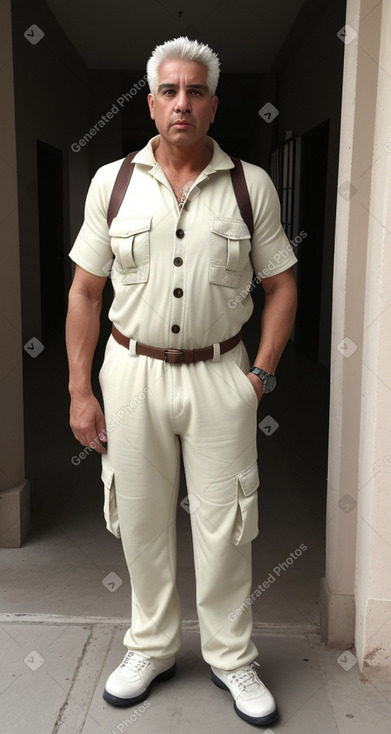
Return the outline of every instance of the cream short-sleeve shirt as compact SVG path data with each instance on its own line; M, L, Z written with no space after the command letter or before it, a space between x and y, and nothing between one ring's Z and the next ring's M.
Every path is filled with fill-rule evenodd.
M135 157L135 169L120 209L108 230L106 218L108 204L115 179L123 159L101 167L92 180L86 200L84 222L70 253L72 260L87 271L101 277L111 276L114 293L109 318L125 336L158 347L186 348L203 347L222 341L236 334L252 314L253 303L250 293L255 278L260 280L282 272L292 266L297 260L281 225L279 197L268 174L258 166L242 162L254 216L254 233L251 241L247 226L241 216L232 185L230 173L233 163L212 138L205 138L213 151L212 159L189 190L185 204L180 208L172 188L154 156L154 150L159 143L159 136L155 136Z

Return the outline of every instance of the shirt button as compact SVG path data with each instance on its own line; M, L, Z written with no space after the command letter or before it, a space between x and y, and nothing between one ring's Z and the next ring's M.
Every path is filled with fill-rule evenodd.
M173 295L177 298L181 298L183 295L183 290L180 288L175 288L173 292Z
M179 333L180 331L180 326L175 324L171 327L171 331L175 334Z
M174 262L173 260L174 265L178 267L182 265L183 263L183 259L180 257L175 257Z
M182 229L178 229L176 232L176 236L180 239L182 239L185 235L184 231Z

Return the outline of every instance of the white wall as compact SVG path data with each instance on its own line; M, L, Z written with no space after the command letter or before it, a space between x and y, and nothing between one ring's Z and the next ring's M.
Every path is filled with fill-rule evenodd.
M350 196L339 196L337 209L331 383L329 475L327 539L327 564L322 603L323 630L328 643L349 645L354 641L360 668L368 677L376 666L390 670L391 606L390 562L391 558L391 495L390 491L391 395L390 363L391 359L391 295L389 275L391 263L390 238L391 140L389 124L391 112L391 51L389 41L391 18L391 3L378 3L373 0L348 0L346 21L353 30L353 40L346 45L341 131L339 183L351 185Z
M369 179L370 192L366 204L368 219L368 236L366 254L365 305L362 336L362 400L359 457L359 480L356 575L356 649L360 666L366 670L370 667L386 667L391 671L391 395L391 289L390 284L391 262L391 132L391 48L390 44L391 4L385 3L376 7L374 3L364 2L359 41L369 60L367 74L362 74L359 83L358 93L367 99L369 75L376 77L371 131L373 135L369 170L360 175ZM357 184L359 200L363 203L359 178Z

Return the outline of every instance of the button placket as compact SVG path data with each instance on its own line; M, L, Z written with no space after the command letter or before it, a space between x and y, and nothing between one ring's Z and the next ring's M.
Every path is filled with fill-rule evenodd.
M184 270L183 266L184 262L185 236L186 236L182 221L185 215L183 211L177 221L175 232L173 264L172 283L172 295L171 318L171 330L173 334L179 334L181 330L180 324L182 324L184 303L182 299L184 295Z

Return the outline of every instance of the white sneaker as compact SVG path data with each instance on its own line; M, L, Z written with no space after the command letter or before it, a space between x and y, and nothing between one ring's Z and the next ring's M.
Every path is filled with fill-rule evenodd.
M162 659L157 659L143 653L129 650L125 656L122 662L118 667L109 677L104 690L103 697L108 703L119 706L130 706L145 700L148 696L153 680L167 680L176 674L175 656Z
M270 723L276 719L278 715L275 700L270 692L259 679L254 666L259 666L258 662L253 663L234 670L225 671L211 666L211 679L218 687L231 692L234 700L234 708L239 717L252 724L261 726Z

